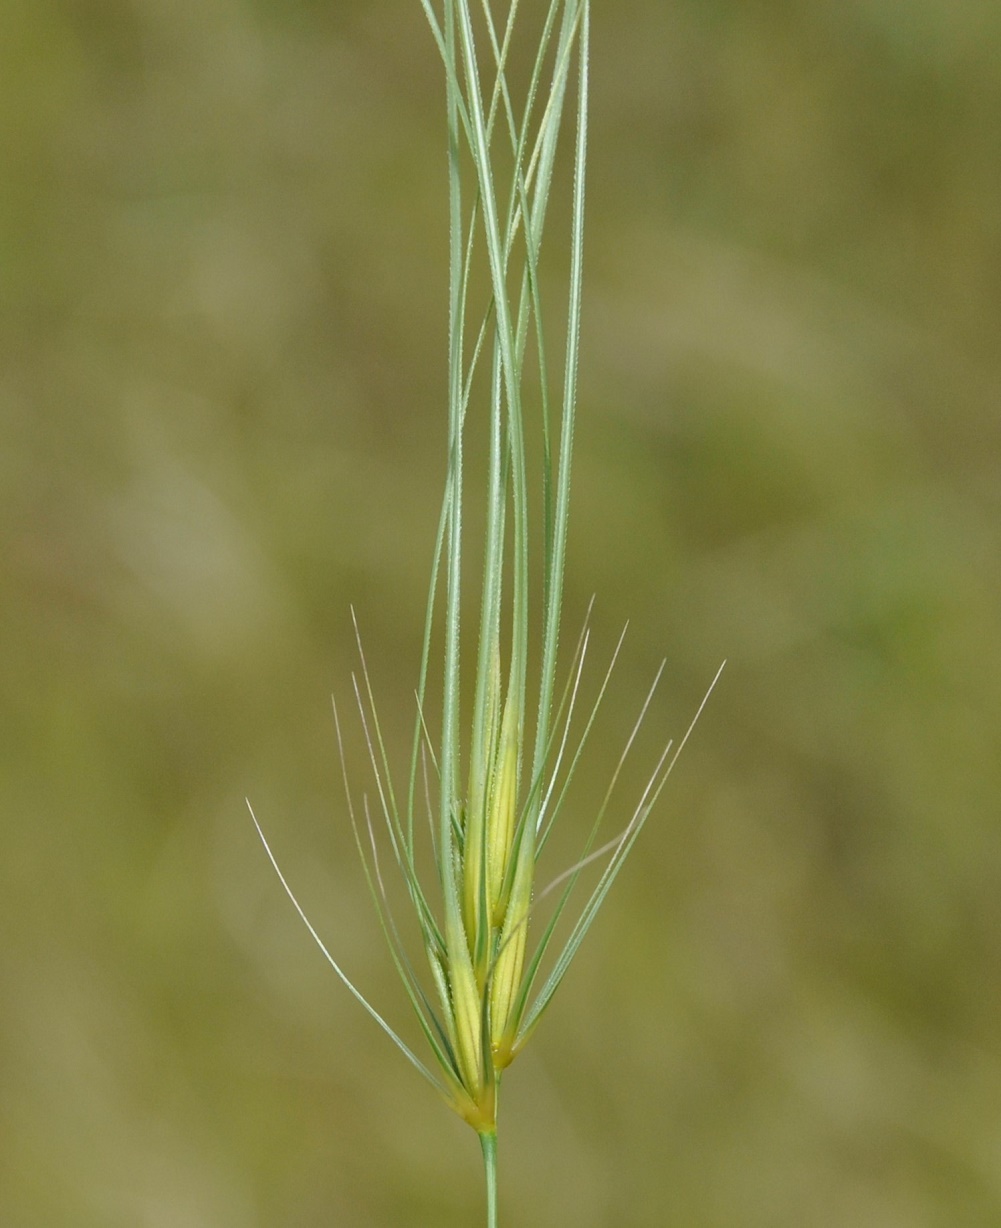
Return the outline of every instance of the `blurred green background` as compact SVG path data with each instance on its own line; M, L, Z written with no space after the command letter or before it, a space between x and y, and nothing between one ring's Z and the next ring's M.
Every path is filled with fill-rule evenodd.
M598 791L662 654L668 671L646 729L651 743L684 730L721 658L731 663L641 845L532 1045L504 1083L501 1220L512 1225L916 1228L1001 1223L1001 414L1001 7L989 0L619 0L594 6L592 147L582 389L568 580L567 641L595 592L595 671L628 617L628 641L586 778ZM482 1194L476 1139L421 1083L334 980L280 891L243 808L248 794L318 929L378 1006L406 1027L406 1010L366 896L342 803L328 695L350 696L352 602L396 751L410 708L443 467L446 232L442 74L416 0L3 0L0 42L0 936L0 1220L6 1228L295 1228L478 1224Z

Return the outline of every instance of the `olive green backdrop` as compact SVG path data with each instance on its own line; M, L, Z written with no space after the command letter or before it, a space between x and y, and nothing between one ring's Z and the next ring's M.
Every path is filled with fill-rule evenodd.
M581 403L567 592L567 644L594 592L594 676L627 617L631 627L581 796L599 793L661 656L668 662L644 747L684 730L720 660L731 662L650 827L536 1038L505 1080L501 1141L502 1223L590 1228L971 1228L1001 1223L1001 128L1001 8L991 0L622 0L594 5L592 150ZM334 979L280 891L243 808L249 795L307 909L350 973L392 1019L409 1026L351 843L337 766L328 695L349 703L354 604L395 753L402 764L443 468L446 295L443 81L418 0L2 0L0 41L0 1221L11 1228L377 1228L479 1224L482 1194L476 1138L436 1100ZM583 804L549 866L558 872L591 814Z

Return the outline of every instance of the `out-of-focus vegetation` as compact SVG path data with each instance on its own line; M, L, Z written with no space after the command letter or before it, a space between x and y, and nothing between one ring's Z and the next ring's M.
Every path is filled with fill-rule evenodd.
M913 1228L1001 1223L1001 549L1001 8L992 0L620 1L596 6L585 334L566 641L595 591L595 672L626 617L632 624L581 798L581 831L661 654L669 667L646 729L650 741L683 729L722 656L732 662L635 858L531 1048L505 1084L502 1219L516 1225ZM366 992L396 1020L406 1012L368 902L342 805L328 695L350 696L352 602L396 752L408 727L443 466L446 308L443 83L418 0L6 0L0 42L0 799L0 1222L13 1228L219 1228L470 1224L481 1212L475 1141L426 1090L328 972L275 882L242 805L248 793L312 919Z

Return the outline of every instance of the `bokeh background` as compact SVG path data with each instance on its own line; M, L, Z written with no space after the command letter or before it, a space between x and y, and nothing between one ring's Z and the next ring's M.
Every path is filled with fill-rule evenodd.
M684 730L720 660L731 663L641 845L532 1045L504 1083L501 1218L512 1225L923 1228L1001 1223L1001 348L1001 7L988 0L619 0L594 8L592 147L582 387L567 599L568 628L577 627L594 592L595 670L628 617L631 629L584 783L597 793L661 656L668 668L646 727L651 743ZM408 719L443 468L446 232L441 73L417 0L3 0L0 42L0 1219L9 1228L307 1228L480 1223L482 1191L476 1139L421 1083L336 982L282 895L245 813L248 794L317 927L373 1000L406 1029L405 1007L368 902L344 812L328 695L350 696L353 602L395 752Z

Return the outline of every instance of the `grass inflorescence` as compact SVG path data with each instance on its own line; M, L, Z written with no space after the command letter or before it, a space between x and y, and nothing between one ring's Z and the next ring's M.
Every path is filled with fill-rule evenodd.
M579 715L577 699L590 636L585 623L559 696L556 687L578 369L587 141L589 0L553 0L539 17L534 48L526 57L515 37L520 3L511 0L501 21L487 0L476 9L465 0L420 0L445 70L450 237L447 474L428 599L412 750L405 790L396 792L363 652L355 692L375 782L374 796L356 807L348 780L340 718L334 708L349 814L382 929L433 1060L424 1062L356 989L324 946L282 876L282 883L334 970L410 1061L481 1137L488 1182L488 1223L496 1224L496 1139L498 1085L550 1003L655 803L681 748L667 744L625 826L614 839L596 849L599 825L649 702L649 694L585 836L579 860L540 893L536 868L585 749L618 649L590 707ZM558 346L545 322L539 259L559 155L565 153L569 176L568 294ZM427 968L418 972L398 927L383 874L378 827L411 903ZM575 919L558 931L583 866L598 860L603 868ZM485 504L483 547L469 547L465 513L472 498ZM478 635L471 653L461 633L471 585L479 590ZM553 904L533 944L529 933L538 903L548 894ZM516 47L524 83L516 102L509 84ZM430 845L433 870L422 872L421 841ZM466 468L473 450L479 465L471 478Z

